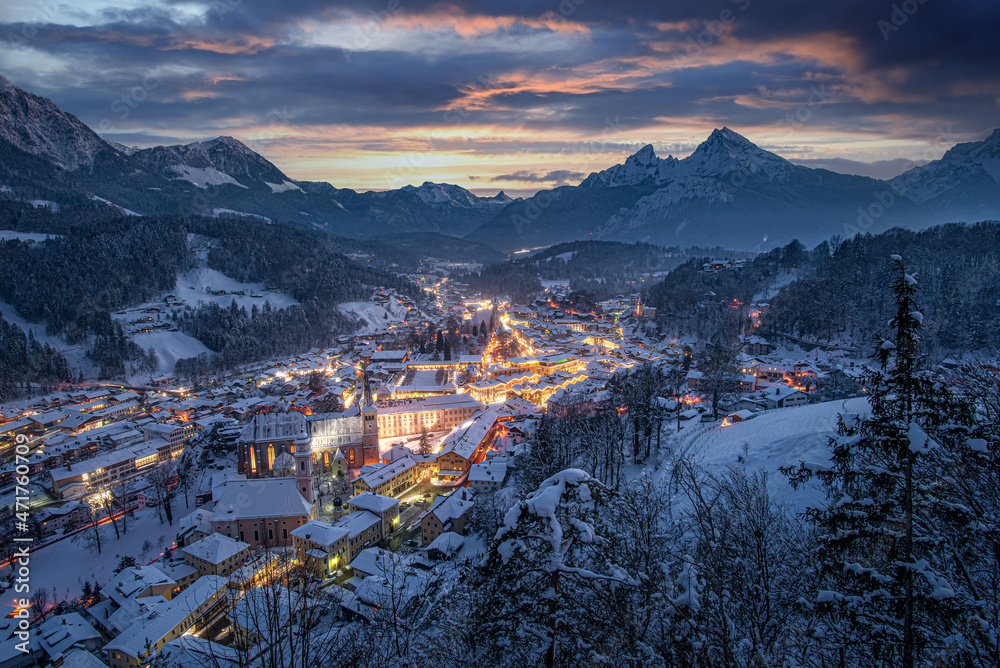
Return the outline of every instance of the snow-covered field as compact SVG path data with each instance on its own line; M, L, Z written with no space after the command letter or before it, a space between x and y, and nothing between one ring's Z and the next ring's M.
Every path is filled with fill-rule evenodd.
M859 398L781 409L762 413L749 420L723 427L716 424L702 428L683 429L676 446L679 453L691 455L697 463L711 472L722 473L728 466L745 467L747 471L762 470L767 473L769 491L775 500L799 509L822 502L825 497L821 488L793 490L779 471L779 467L794 465L801 461L827 464L830 456L828 437L835 435L838 416L842 413L868 413L867 399Z
M395 299L390 299L384 307L376 302L350 302L341 304L337 307L342 311L359 317L362 321L362 326L356 333L360 334L375 333L390 324L402 322L406 318L407 309Z
M177 360L192 357L211 352L201 341L180 331L157 331L146 333L137 333L132 335L132 340L144 350L152 348L156 351L160 361L159 370L169 372L173 370L176 364Z
M110 523L101 526L102 546L102 555L85 547L82 541L74 542L71 537L31 552L31 574L33 587L46 587L54 593L56 601L79 597L83 581L88 580L102 586L110 580L121 556L133 556L140 564L155 558L175 539L177 518L185 513L182 499L179 505L175 502L175 527L159 523L155 508L148 508L137 512L135 519L129 519L128 534L116 541L114 529ZM142 545L148 539L153 547L142 561Z
M172 294L180 300L192 305L202 302L212 302L228 307L234 299L239 306L251 309L253 304L262 305L268 300L275 309L299 304L297 300L283 293L266 291L261 283L243 283L215 270L200 266L179 276L174 290ZM228 294L222 295L212 295L209 290L219 291L223 290ZM245 292L244 296L232 294L240 291ZM251 297L254 293L262 296L258 298Z
M184 303L184 307L165 308L164 295L158 299L129 309L122 313L115 314L114 317L127 323L146 316L142 311L152 305L166 310L160 314L152 314L155 323L168 320L170 310L176 310L189 306L197 308L200 304L214 303L227 308L234 300L241 307L251 310L255 304L260 308L268 301L276 309L298 304L297 300L283 293L264 290L264 285L257 283L243 283L220 272L206 267L202 258L201 265L179 276L171 294L179 301ZM161 330L147 333L139 332L131 334L135 343L144 349L154 348L161 359L160 371L169 372L173 370L177 360L210 352L206 346L196 339L179 331ZM222 291L226 294L212 294Z
M226 208L213 208L213 216L218 217L222 214L229 214L233 215L253 218L261 220L267 223L271 223L272 222L270 218L257 214L242 212Z

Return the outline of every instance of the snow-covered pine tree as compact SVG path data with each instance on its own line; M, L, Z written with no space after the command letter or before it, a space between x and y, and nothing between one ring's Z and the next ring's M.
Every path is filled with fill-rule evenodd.
M534 653L542 666L594 665L604 662L608 642L614 642L616 620L607 618L606 592L630 582L629 576L611 561L603 538L597 530L600 510L612 493L583 470L567 469L544 481L539 488L507 513L488 556L480 568L479 593L482 607L491 609L494 624L491 630L493 643L500 647L511 646Z
M902 259L894 254L896 314L890 323L892 339L879 339L876 355L880 368L869 371L871 416L841 415L837 437L832 439L832 466L805 463L783 470L796 488L814 478L824 483L829 505L809 512L818 534L818 561L825 574L825 588L805 606L816 615L814 639L840 665L891 666L914 667L954 653L955 632L960 609L947 542L948 518L941 502L948 496L947 482L942 481L939 452L956 450L965 440L970 423L968 410L932 375L924 371L919 345L923 317L916 304L917 279L906 272Z

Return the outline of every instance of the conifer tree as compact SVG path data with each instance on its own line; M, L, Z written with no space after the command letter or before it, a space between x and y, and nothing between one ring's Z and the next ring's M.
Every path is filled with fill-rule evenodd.
M935 653L943 652L953 633L959 607L947 545L948 519L940 501L950 493L940 476L940 453L957 449L966 439L970 413L940 382L924 370L919 345L923 316L916 305L917 279L907 273L901 257L892 256L897 276L892 286L895 297L895 315L890 323L892 338L879 340L876 356L879 368L869 370L871 416L841 415L837 437L832 439L832 465L805 463L783 470L796 488L814 478L822 482L828 493L828 506L809 511L819 535L818 558L825 586L807 606L816 616L819 642L846 664L913 667L926 664Z

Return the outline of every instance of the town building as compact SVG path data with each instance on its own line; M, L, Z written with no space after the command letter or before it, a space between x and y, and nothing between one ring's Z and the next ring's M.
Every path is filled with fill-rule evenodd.
M452 532L464 536L467 530L467 526L474 505L473 492L465 488L459 488L447 496L439 496L429 510L420 519L421 535L421 545L425 547L429 545L440 535L447 532Z

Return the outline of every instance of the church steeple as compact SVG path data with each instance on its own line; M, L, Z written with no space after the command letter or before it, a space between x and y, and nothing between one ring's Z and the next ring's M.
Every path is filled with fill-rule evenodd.
M377 417L377 408L375 404L368 373L366 368L363 372L361 394L359 404L362 420L362 452L364 464L379 463L379 433Z
M362 382L361 391L359 399L359 407L362 408L374 406L374 400L371 388L369 373L366 367L362 372Z

